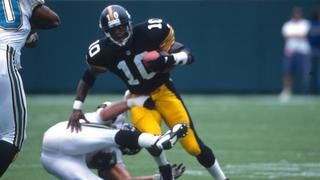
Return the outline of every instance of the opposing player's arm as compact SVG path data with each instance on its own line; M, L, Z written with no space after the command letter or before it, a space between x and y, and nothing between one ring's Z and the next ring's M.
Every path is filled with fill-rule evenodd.
M100 112L100 116L101 120L105 120L106 121L114 118L120 114L126 111L132 107L135 106L145 107L149 109L153 109L155 105L153 100L148 96L138 96L140 97L129 98L125 100L121 101L114 102L111 104L107 106L101 111Z
M39 37L36 31L36 29L51 29L56 27L60 25L60 19L58 15L48 7L44 5L44 1L42 0L31 0L32 12L31 16L29 20L31 25L31 31L28 36L25 43L25 47L29 48L33 48L37 47L39 39Z
M31 25L31 31L28 36L25 43L25 47L29 48L33 48L37 47L39 39L39 37L36 31L36 29L51 29L56 27L60 25L60 19L58 15L48 7L45 5L43 0L31 0L32 12L31 16L29 20Z
M33 9L32 14L30 20L32 27L32 29L51 29L56 27L60 25L60 19L58 15L52 10L47 6L42 3L38 3Z

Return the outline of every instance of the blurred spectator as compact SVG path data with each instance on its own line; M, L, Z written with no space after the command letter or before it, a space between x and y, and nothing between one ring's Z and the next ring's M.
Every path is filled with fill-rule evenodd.
M311 68L312 75L311 82L312 92L315 93L319 93L320 91L320 7L312 12L311 23L311 25L309 33L309 40L311 47Z
M301 78L302 88L304 93L307 93L309 84L310 60L310 46L308 42L307 36L310 28L310 24L307 20L303 18L303 12L299 7L295 7L292 11L291 19L284 24L282 28L282 34L285 40L284 54L283 67L283 84L282 91L280 95L280 101L284 103L289 101L292 93L293 87L293 78L297 77Z

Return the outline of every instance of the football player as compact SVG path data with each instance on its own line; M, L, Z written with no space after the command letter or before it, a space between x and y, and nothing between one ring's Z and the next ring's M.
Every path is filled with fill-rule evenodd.
M95 112L85 114L86 119L91 123L83 123L82 131L78 133L72 133L66 129L67 121L60 122L48 129L44 134L42 147L41 160L44 168L51 174L61 179L101 179L88 168L98 169L99 176L108 179L120 179L118 180L132 179L124 166L122 155L120 149L124 152L132 152L136 153L140 151L141 147L150 148L157 150L170 149L180 137L184 136L187 131L187 126L181 123L176 125L170 130L162 136L157 136L147 133L141 133L132 127L124 124L125 118L124 112L133 106L143 106L148 107L148 96L142 96L114 103L106 102L99 106ZM175 176L178 177L183 173L185 167L181 164L174 167ZM151 176L139 177L133 178L146 180L161 179L158 174Z
M31 26L35 29L49 29L57 27L60 23L60 20L57 14L44 4L44 0L4 0L0 2L0 87L0 167L0 177L2 176L17 154L20 150L26 137L27 111L25 94L21 77L18 70L21 68L20 59L21 49L25 46L33 47L36 42L38 37L35 31L31 31Z
M173 27L161 19L151 19L133 26L129 12L121 6L117 5L109 5L101 13L99 26L105 34L105 37L99 39L91 44L88 49L86 60L88 67L78 85L72 113L70 117L68 126L73 131L81 130L79 119L84 118L81 108L89 90L93 85L98 74L109 71L115 74L125 83L131 94L130 97L135 97L143 95L149 95L155 103L155 109L151 110L143 107L135 107L131 108L130 113L133 125L140 131L159 135L161 132L161 119L163 119L167 126L171 129L175 124L184 123L188 124L188 135L180 141L185 150L190 154L196 157L200 164L206 168L215 179L221 180L226 178L218 163L211 149L203 143L196 131L190 116L180 96L176 90L170 77L168 70L173 67L191 64L195 60L190 52L183 44L176 42ZM162 152L154 152L150 151L158 162L160 171L164 179L172 179L171 168L167 160ZM146 52L156 50L160 53L159 57L145 65L142 60Z

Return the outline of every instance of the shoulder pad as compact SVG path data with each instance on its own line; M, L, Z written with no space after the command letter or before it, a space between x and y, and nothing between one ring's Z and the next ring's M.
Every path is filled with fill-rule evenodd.
M143 36L145 37L153 44L157 44L159 48L163 51L168 51L168 50L175 40L173 28L163 20L161 19L156 18L152 18L135 26L134 31L136 32L133 32L141 35L139 36Z

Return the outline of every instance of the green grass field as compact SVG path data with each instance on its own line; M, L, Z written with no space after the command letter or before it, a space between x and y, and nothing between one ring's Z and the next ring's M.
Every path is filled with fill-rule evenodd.
M214 149L215 153L227 175L233 180L261 179L302 180L320 179L320 97L295 97L287 104L280 104L276 96L224 96L202 95L182 95L191 114L198 133L205 143ZM69 95L28 95L28 139L19 156L2 179L7 180L35 180L56 179L47 173L41 166L39 158L41 148L42 134L48 127L59 121L68 119L71 111L73 96ZM167 152L168 158L173 162L183 162L187 168L186 173L179 179L188 180L206 180L211 179L208 173L197 163L196 159L188 155L178 144L175 148ZM136 156L127 156L126 160L128 169L132 175L143 175L155 173L157 168L151 157L144 150ZM122 99L121 95L91 95L86 99L85 110L90 112L99 103L106 99L111 100Z

